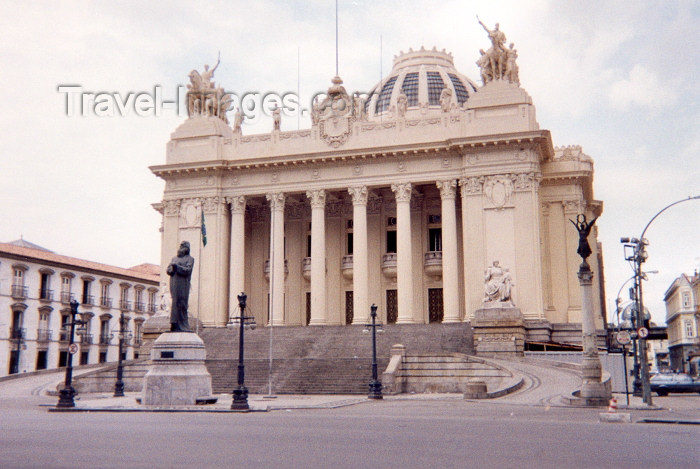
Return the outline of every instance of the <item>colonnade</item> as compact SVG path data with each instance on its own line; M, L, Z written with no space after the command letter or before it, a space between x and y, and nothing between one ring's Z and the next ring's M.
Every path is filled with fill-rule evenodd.
M398 324L423 323L423 317L412 299L416 279L421 277L414 272L412 243L411 200L414 188L411 182L390 184L396 200L396 252ZM455 204L457 179L435 181L441 197L443 306L444 310L443 322L461 322L463 316L460 311L459 290L457 217ZM370 305L369 245L368 240L368 213L367 209L369 188L365 185L354 185L347 189L351 197L353 209L353 310L353 324L363 324ZM310 325L321 325L328 324L326 272L326 189L315 189L305 192L311 207ZM265 195L270 207L271 234L270 247L270 305L272 325L284 325L285 260L284 255L284 209L286 197L285 192L273 192ZM245 290L245 216L246 196L227 197L231 212L229 304L236 304L236 295Z

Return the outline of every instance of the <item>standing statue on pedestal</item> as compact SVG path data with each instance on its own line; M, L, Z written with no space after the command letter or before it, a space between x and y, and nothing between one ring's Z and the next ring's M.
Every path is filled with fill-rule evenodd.
M579 244L577 252L582 258L583 262L587 264L587 258L591 255L592 251L588 242L587 239L594 224L598 217L595 217L591 222L587 222L585 215L581 214L577 216L576 221L570 220L573 225L577 228L579 235Z
M170 277L170 290L172 301L170 320L171 326L171 332L191 332L188 321L188 306L190 287L190 282L195 260L190 255L190 243L184 240L180 245L177 256L173 258L166 271Z

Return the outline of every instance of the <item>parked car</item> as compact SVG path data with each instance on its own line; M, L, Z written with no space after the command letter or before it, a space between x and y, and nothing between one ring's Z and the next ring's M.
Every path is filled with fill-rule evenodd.
M700 393L700 380L694 379L690 375L683 373L660 373L651 377L650 382L650 387L652 392L656 392L660 396L664 396L670 393L681 393L696 392Z

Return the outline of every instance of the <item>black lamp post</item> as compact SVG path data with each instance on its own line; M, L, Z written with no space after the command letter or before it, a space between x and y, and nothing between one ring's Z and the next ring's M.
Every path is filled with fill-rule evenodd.
M117 375L117 379L115 385L114 397L124 397L123 367L122 359L123 355L123 347L125 335L125 318L124 313L122 310L120 317L119 339L118 360Z
M231 408L233 410L245 411L249 410L248 399L248 391L244 384L244 330L247 326L255 330L256 324L253 316L245 316L245 312L247 296L244 292L237 296L239 303L240 315L230 319L238 320L239 334L239 352L237 388L232 391L233 397ZM229 323L230 327L235 325L235 320L233 323Z
M370 314L372 320L370 324L365 324L365 332L371 327L372 329L372 379L369 384L369 390L368 399L383 399L382 390L382 383L378 378L376 344L376 333L378 327L382 332L382 324L376 324L377 310L377 306L373 303L370 308L371 310Z
M65 325L70 326L69 345L69 352L67 355L67 362L66 367L64 388L60 392L59 400L56 406L58 408L68 408L75 407L74 399L75 391L72 385L72 356L75 352L77 348L74 342L75 325L85 325L86 321L76 319L79 304L76 300L72 300L70 304L71 308L71 321Z

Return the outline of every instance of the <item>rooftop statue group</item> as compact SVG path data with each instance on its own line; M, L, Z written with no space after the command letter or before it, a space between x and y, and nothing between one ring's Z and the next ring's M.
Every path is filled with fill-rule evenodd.
M499 29L499 25L497 22L494 29L490 30L477 16L479 23L488 34L492 46L486 51L480 50L481 56L476 63L479 67L482 81L484 85L495 80L506 80L510 83L520 85L518 67L516 61L518 56L513 42L506 48L506 35Z
M187 86L188 114L191 117L200 115L212 117L218 117L228 124L229 122L226 114L231 108L232 98L226 93L222 87L216 87L213 80L214 73L220 63L220 56L215 66L210 69L209 65L205 64L204 69L201 73L196 70L192 70L189 75L190 82Z

